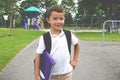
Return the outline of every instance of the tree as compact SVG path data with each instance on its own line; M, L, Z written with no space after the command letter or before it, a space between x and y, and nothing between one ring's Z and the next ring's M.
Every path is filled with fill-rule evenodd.
M120 19L119 15L120 17L120 10L119 12L120 6L120 1L118 0L78 0L78 12L76 16L76 19L79 15L80 16L84 17L84 21L85 19L85 14L86 16L86 21L84 22L88 23L87 22L90 18L88 17L87 16L95 14L97 14L97 17L98 21L96 22L99 26L99 23L101 23L105 20L112 19ZM103 18L103 15L105 15L105 18ZM91 24L93 20L91 18L91 20Z
M0 16L5 13L4 8L3 8L5 4L4 0L0 0Z
M73 24L73 19L71 13L67 13L66 15L65 24L69 25Z
M118 0L99 0L99 2L101 5L101 9L103 9L105 11L106 19L113 19L113 14L115 13L119 14L119 9L117 8L120 8L120 1Z
M13 21L12 16L15 15L18 10L17 11L18 8L16 4L16 2L19 0L1 0L0 3L1 7L0 5L0 12L2 11L4 13L0 13L1 15L4 15L5 14L9 16L10 22L10 29L12 25L12 19Z
M75 2L74 4L73 0L63 0L61 4L68 12L70 11L74 11L75 9Z
M74 15L71 15L77 12L76 9L74 0L62 0L62 3L60 5L64 7L66 12L66 18L65 23L68 24L73 24L73 17L72 16Z
M6 3L4 7L5 9L6 14L10 15L9 16L10 22L10 27L9 27L11 30L13 20L13 16L15 16L18 10L17 11L18 8L16 4L17 0L8 0L10 1L6 0L5 0L5 4Z
M24 9L25 9L29 7L33 6L37 7L41 9L42 12L43 8L45 10L52 6L53 5L57 4L58 3L54 0L26 0L21 3L19 11L22 17L22 20L21 20L23 24L23 19L25 14ZM43 11L41 15L45 16Z

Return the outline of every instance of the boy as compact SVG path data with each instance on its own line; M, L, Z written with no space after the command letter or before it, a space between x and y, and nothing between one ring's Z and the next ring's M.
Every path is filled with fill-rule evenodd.
M65 34L62 28L64 24L65 18L65 12L63 8L59 6L54 6L49 9L48 8L46 21L50 24L51 28L49 32L51 37L51 50L50 55L52 56L56 63L52 72L52 75L51 80L72 80L72 70L76 67L78 59L79 52L80 50L80 46L78 42L78 40L71 32L71 44L74 45L74 56L72 61L70 61L70 55L67 42ZM40 56L43 52L45 48L44 39L43 41L43 36L41 36L39 40L39 44L37 49L36 52L35 72L35 78L36 80L40 80L39 66L40 64Z

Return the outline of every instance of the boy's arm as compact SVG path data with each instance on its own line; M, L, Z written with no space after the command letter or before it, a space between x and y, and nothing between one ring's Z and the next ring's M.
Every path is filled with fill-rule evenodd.
M73 60L71 62L72 67L73 65L73 70L76 66L78 61L78 58L80 50L80 44L78 42L74 47L74 53Z
M40 63L40 54L36 54L36 58L35 65L35 80L41 80L40 77L40 69L39 71Z

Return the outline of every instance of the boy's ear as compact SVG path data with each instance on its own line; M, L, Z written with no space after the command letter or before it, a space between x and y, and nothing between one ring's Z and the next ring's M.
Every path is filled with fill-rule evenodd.
M46 20L49 24L49 18L46 18Z

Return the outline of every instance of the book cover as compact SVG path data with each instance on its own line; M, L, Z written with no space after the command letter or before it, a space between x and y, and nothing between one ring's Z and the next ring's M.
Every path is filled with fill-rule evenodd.
M54 60L46 50L45 50L42 55L41 58L41 60L40 63L41 61L40 66L40 75L42 79L43 80L50 80L51 74L52 71L55 64L55 61Z

